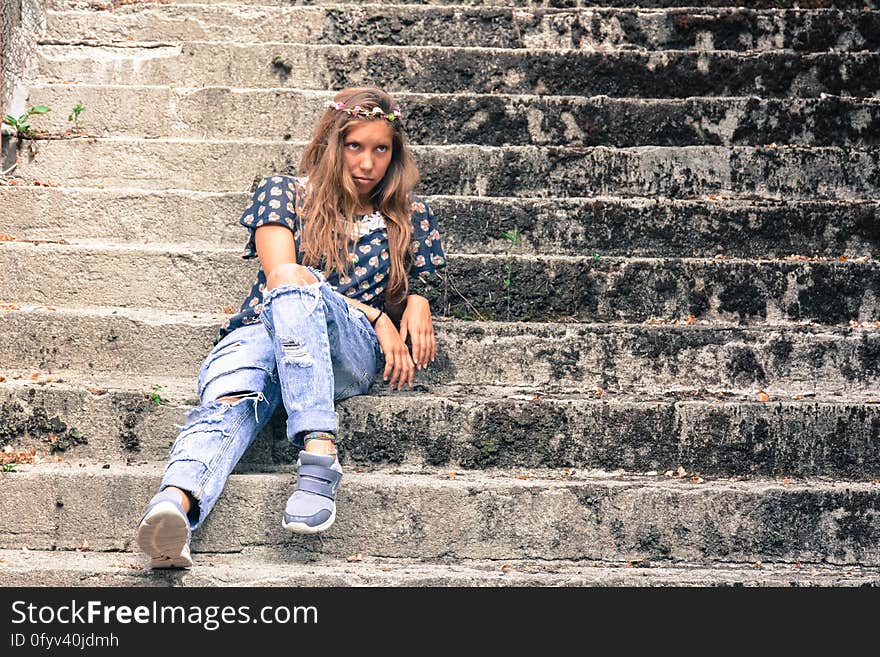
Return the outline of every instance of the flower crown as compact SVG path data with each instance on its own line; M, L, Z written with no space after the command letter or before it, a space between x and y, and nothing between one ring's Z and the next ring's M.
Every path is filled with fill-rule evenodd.
M326 107L339 111L343 111L352 116L358 116L366 118L382 117L391 122L402 117L401 111L399 106L395 106L390 113L385 113L381 107L376 106L371 109L365 108L359 105L349 108L342 102L332 101L327 101Z

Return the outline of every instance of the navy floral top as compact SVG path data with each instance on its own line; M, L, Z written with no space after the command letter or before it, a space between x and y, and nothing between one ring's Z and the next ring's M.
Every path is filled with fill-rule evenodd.
M327 282L339 292L358 301L379 308L384 308L385 280L391 267L386 225L382 215L377 212L357 218L351 240L357 239L349 268L341 277L335 270L326 276ZM302 262L301 247L301 212L304 202L307 179L278 174L262 179L238 222L250 230L250 236L242 254L245 259L257 258L255 242L256 227L268 224L284 225L293 231L297 262ZM409 293L415 294L437 283L436 272L447 265L442 247L437 222L428 204L421 197L413 196L411 221L413 226L412 265L408 275ZM250 291L237 314L230 317L220 330L215 345L236 328L259 322L267 276L261 267Z

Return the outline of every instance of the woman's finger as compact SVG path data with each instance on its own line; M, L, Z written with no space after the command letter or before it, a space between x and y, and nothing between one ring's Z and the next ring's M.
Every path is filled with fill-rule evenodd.
M429 337L426 346L425 362L427 367L428 361L433 362L434 356L436 349L436 340L434 335L432 331Z
M417 367L421 368L424 362L425 348L425 339L422 331L417 331L412 333L413 355L413 359Z
M389 386L392 390L396 385L399 390L405 380L406 372L406 361L409 360L408 348L404 346L395 354L395 366Z
M385 366L383 374L383 381L389 381L389 375L393 374L394 365L394 355L392 350L386 350L385 355Z
M412 377L412 373L414 369L412 360L409 355L408 350L405 349L406 353L402 355L399 361L401 363L397 373L398 374L397 383L397 389L400 390Z

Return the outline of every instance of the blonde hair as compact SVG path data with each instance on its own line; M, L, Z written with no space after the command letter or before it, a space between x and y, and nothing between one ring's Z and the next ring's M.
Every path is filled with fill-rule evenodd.
M304 265L325 266L325 276L334 268L341 276L348 269L356 241L351 239L358 202L358 192L345 164L344 146L346 136L354 124L366 121L387 121L384 117L365 119L329 107L317 122L310 142L306 148L299 165L299 173L309 176L308 191L303 208L301 248ZM419 180L419 172L409 155L401 120L388 122L392 132L392 155L386 174L373 190L371 198L376 208L386 219L390 270L385 295L390 304L400 304L408 293L408 271L412 261L410 250L412 235L411 211L412 191ZM336 94L333 101L342 102L348 107L359 105L368 111L378 105L386 115L398 104L385 92L376 88L345 88Z

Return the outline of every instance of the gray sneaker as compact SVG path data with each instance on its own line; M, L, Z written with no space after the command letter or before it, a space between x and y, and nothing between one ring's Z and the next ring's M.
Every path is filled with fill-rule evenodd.
M155 495L150 501L138 526L137 541L140 549L150 557L149 568L188 568L192 566L189 544L190 536L190 528L188 518L182 507L179 494L174 491L166 490Z
M336 455L321 455L303 451L299 452L297 486L295 491L288 499L284 513L282 526L291 532L312 534L324 531L334 523L336 515L335 497L342 477L342 469Z

